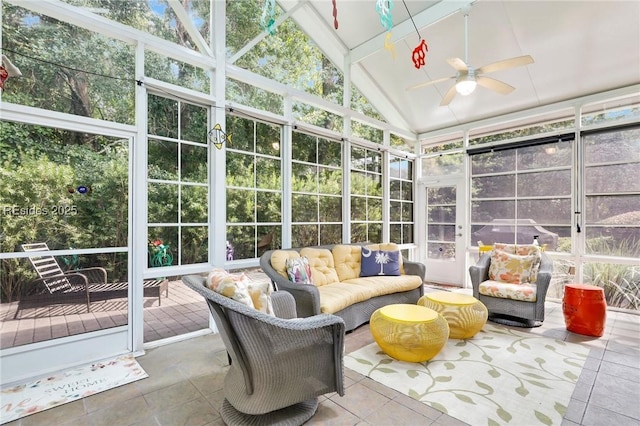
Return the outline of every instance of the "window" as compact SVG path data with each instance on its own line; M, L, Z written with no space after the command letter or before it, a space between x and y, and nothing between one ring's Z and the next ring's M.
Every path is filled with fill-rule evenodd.
M585 194L584 221L585 225L586 253L608 255L640 258L640 179L640 128L633 129L599 132L583 136L585 166L584 164Z
M572 144L567 142L560 141L522 146L499 150L485 150L481 152L471 152L471 209L472 243L491 244L495 242L527 244L532 242L534 235L538 235L540 244L546 244L549 250L571 252L571 184Z
M399 244L414 243L414 222L413 211L414 207L413 194L413 161L399 157L391 156L390 161L390 242L394 242Z
M342 173L341 162L342 143L298 132L293 132L292 159L292 247L299 247L342 243Z
M231 138L227 145L226 155L227 247L227 260L256 258L271 246L279 246L281 241L282 201L281 160L280 156L281 136L281 127L274 125L235 116L228 116L226 129Z
M2 95L2 101L38 108L132 125L134 118L133 110L135 87L135 72L134 47L125 43L56 19L35 13L21 7L2 2L2 50L22 72L22 77L8 80ZM131 5L121 3L120 7L127 7Z
M149 95L148 110L148 215L149 267L204 263L208 261L208 199L209 195L208 174L207 108L153 95ZM171 256L160 258L154 256L158 251L154 248L163 245Z
M381 166L382 156L380 152L360 147L353 146L351 150L351 162L350 166L351 174L351 192L350 196L351 206L351 242L382 242L382 175Z

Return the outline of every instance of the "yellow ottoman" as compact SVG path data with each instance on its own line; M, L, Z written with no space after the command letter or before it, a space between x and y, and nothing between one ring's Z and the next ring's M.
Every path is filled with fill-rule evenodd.
M431 359L443 348L447 341L449 333L449 327L445 319L435 311L422 306L407 304L394 304L380 308L373 313L370 319L370 329L374 339L385 353L398 360L412 362L423 362Z
M444 292L427 293L418 300L417 304L434 310L440 313L447 321L450 329L449 337L455 339L466 339L474 336L477 332L481 330L487 320L488 314L487 308L478 300L472 296L464 294L444 291Z

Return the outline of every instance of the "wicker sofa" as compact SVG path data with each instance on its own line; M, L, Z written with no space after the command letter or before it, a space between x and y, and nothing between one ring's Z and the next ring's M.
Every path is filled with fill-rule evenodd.
M415 303L424 293L423 285L426 269L424 264L409 261L401 258L401 276L378 276L360 277L361 265L361 251L363 244L340 244L312 247L266 251L260 258L260 265L265 274L271 279L277 290L290 292L296 299L297 317L308 317L322 313L337 315L344 320L347 332L369 321L371 314L380 307L396 303ZM301 284L290 281L285 264L287 259L305 256L309 259L314 284ZM398 250L395 244L365 245L374 250Z

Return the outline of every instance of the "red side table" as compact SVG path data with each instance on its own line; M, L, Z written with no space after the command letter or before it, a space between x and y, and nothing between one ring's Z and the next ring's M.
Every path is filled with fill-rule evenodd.
M604 294L604 289L593 285L581 284L573 284L565 284L563 303L563 312L567 330L584 335L601 337L604 333L606 318L606 302Z

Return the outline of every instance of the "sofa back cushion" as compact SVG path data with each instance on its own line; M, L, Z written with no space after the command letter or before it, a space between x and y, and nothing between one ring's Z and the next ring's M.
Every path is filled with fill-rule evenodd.
M289 279L287 268L286 264L288 259L296 259L300 257L300 255L297 251L293 250L275 250L271 255L270 262L272 267L281 275L285 278Z
M314 285L319 286L339 282L338 275L336 271L333 255L331 251L327 249L315 248L310 248L306 247L300 251L300 255L308 257L311 269Z
M361 247L356 245L345 245L341 244L339 245L335 245L332 250L334 261L336 271L340 281L345 281L351 279L358 278L361 270Z

